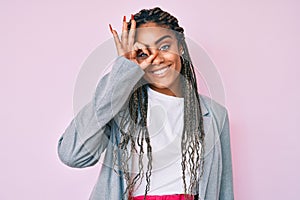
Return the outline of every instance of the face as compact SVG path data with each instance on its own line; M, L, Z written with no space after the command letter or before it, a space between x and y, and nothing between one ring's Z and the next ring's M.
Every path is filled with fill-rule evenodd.
M169 95L176 96L180 96L180 77L181 63L179 54L181 49L182 48L178 45L178 41L173 31L159 26L155 23L149 23L141 25L137 30L136 35L136 41L145 45L148 49L151 54L155 54L157 51L157 55L149 66L145 69L145 73L144 78L149 83L151 88L159 92ZM147 55L140 51L137 56L138 61L142 62L141 61L147 57Z

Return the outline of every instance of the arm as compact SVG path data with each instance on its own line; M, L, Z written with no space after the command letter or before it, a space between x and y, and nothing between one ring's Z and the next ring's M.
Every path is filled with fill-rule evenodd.
M150 55L150 53L145 45L138 43L134 43L135 37L135 27L136 23L133 18L131 21L132 25L129 34L127 30L127 23L123 21L122 36L121 40L116 31L110 27L113 35L119 56L114 65L110 73L99 81L96 90L95 95L91 102L86 105L76 116L72 121L60 139L58 146L58 150L59 158L68 166L81 168L93 165L98 161L102 152L104 151L108 144L111 131L111 122L115 115L119 112L131 93L131 91L144 74L144 70L149 66L158 53ZM137 52L141 50L144 53L148 55L148 57L138 62L137 57Z
M234 198L233 187L232 166L231 152L230 143L230 131L229 124L228 115L227 111L226 111L224 123L221 134L220 139L221 139L222 157L222 174L221 181L220 196L219 200L233 200Z
M111 125L110 122L124 104L130 94L131 91L135 84L140 80L144 73L144 71L135 63L121 56L116 61L110 73L102 78L98 83L94 97L85 107L84 106L71 122L59 140L58 147L58 155L62 162L71 167L75 167L80 168L94 165L99 159L101 154L105 149L109 141Z

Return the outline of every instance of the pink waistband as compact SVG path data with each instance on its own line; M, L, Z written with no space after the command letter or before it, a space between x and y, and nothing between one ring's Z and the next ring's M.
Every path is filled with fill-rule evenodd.
M186 199L184 194L176 194L174 195L148 195L146 196L146 200L194 200L193 195L186 195ZM137 197L133 197L133 200L144 200L144 196L135 196Z

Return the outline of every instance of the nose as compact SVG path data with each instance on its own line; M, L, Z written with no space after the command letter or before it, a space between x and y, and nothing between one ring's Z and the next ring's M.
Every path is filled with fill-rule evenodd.
M164 58L161 52L157 49L150 49L152 50L152 54L156 54L156 55L152 62L153 65L158 65L164 62Z

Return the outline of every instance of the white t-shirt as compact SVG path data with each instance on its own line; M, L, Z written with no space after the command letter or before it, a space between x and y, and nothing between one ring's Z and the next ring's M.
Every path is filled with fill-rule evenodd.
M153 90L148 87L148 112L147 121L150 138L150 142L152 147L152 172L150 180L150 191L147 195L159 195L182 194L184 193L184 189L182 177L181 156L181 138L183 129L184 117L184 99L182 98L166 95ZM146 186L145 175L141 183L134 192L134 196L144 195ZM144 166L144 170L146 173L148 160L145 152L143 162ZM137 160L135 157L134 166L137 167ZM189 184L189 177L186 173L186 180Z

